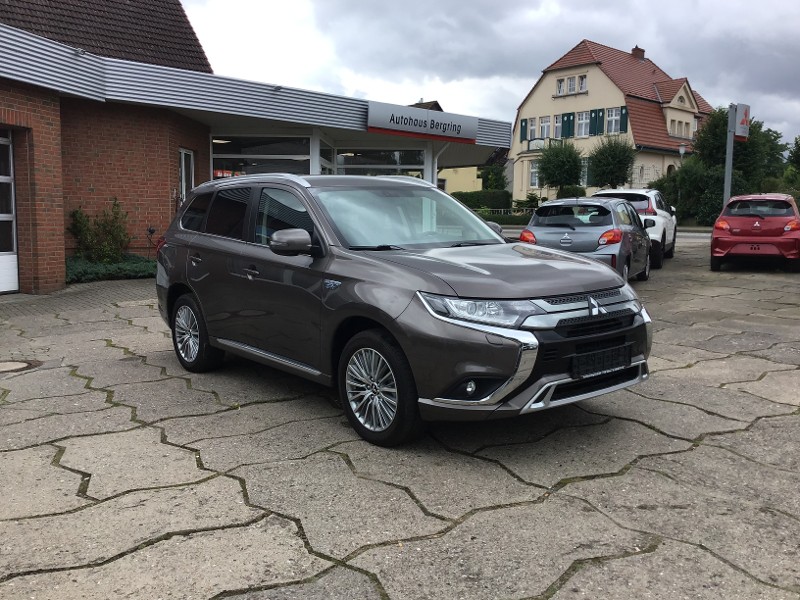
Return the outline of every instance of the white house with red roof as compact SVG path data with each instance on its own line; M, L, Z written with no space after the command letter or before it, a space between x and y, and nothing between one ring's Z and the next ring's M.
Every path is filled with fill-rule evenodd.
M514 164L513 198L524 199L531 190L541 196L554 196L555 191L542 186L538 174L538 159L544 147L569 139L582 153L584 165L581 184L593 193L588 157L603 135L625 136L637 150L630 186L641 188L681 165L682 153L691 154L694 136L701 122L713 109L690 85L687 78L673 79L644 55L646 51L637 46L628 52L583 39L572 49L545 69L542 75L519 106L509 158Z

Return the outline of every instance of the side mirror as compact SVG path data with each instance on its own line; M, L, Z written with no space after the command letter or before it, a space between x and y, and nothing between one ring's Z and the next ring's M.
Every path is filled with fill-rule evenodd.
M272 251L279 255L286 256L295 256L301 254L310 254L312 246L311 237L307 230L296 228L275 231L269 241L269 246Z
M491 221L487 221L487 225L496 233L501 236L503 231L502 227L497 222Z
M643 224L645 229L648 229L655 226L656 224L654 220L650 218L646 218L645 220L644 218Z
M670 206L670 214L674 216L676 213L676 208L674 206Z

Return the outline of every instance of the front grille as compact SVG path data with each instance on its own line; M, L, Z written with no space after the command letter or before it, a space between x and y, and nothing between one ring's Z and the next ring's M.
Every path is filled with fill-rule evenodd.
M599 292L595 292L588 294L586 294L546 298L542 298L543 301L555 306L577 303L586 303L589 296L593 297L595 299L603 299L616 297L621 295L621 291L618 289Z
M551 401L559 400L593 392L624 383L632 380L639 376L640 369L639 366L633 366L626 369L612 373L569 383L561 384L556 387L551 398Z
M560 335L568 338L592 335L610 332L630 327L633 323L636 314L631 309L625 309L608 313L602 315L577 317L559 320L554 330Z

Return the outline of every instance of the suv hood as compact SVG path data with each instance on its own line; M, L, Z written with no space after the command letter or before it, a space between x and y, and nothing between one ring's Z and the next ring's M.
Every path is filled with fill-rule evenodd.
M571 294L619 287L625 283L618 273L602 263L573 254L523 243L504 244L421 250L411 250L394 253L381 252L381 259L431 274L446 282L459 297L515 299Z

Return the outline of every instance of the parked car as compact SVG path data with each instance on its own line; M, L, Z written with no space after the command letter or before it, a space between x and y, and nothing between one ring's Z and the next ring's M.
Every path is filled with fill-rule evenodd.
M270 175L233 177L203 184L192 191L158 245L156 287L160 312L170 327L176 356L185 369L198 373L220 366L226 351L337 388L345 414L356 431L371 443L388 446L402 443L420 432L424 420L472 420L508 417L558 406L630 386L647 378L653 323L634 291L618 274L593 260L573 254L506 240L472 211L432 185L414 178Z
M653 268L658 269L662 267L665 258L672 258L675 252L677 233L677 220L675 208L667 204L658 190L650 189L611 189L596 191L592 197L605 197L610 196L624 199L630 202L642 218L650 218L655 222L655 226L647 229L651 241L651 263Z
M712 231L710 265L711 271L719 271L724 262L743 257L782 257L792 270L800 270L800 215L796 201L791 195L771 193L763 194L735 196L730 198L715 223Z
M581 254L603 262L620 273L626 281L633 276L642 281L649 279L651 262L650 241L646 228L655 226L653 219L647 218L644 224L628 201L612 197L563 199L546 201L535 210L528 224L519 236L520 241Z

